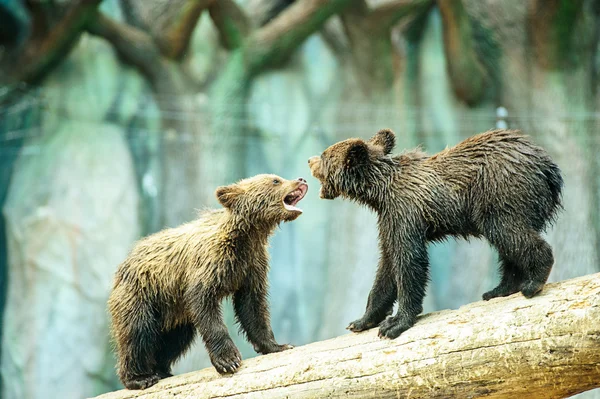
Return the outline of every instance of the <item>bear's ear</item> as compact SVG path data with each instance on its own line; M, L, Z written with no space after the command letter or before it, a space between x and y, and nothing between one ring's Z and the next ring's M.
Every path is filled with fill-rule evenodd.
M215 194L218 200L223 206L227 208L231 208L234 204L237 198L243 193L243 189L236 184L230 184L232 185L217 187Z
M388 129L382 129L373 136L369 141L369 143L374 145L381 146L385 155L388 155L393 149L395 145L395 135L392 130Z
M346 156L345 163L346 168L352 168L361 165L367 164L369 160L369 154L367 146L363 141L359 141L351 146L348 151Z

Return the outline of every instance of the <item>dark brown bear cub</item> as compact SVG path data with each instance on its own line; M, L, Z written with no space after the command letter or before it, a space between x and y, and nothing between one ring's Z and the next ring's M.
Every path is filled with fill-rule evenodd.
M374 285L369 295L364 316L348 325L348 329L357 332L379 325L379 336L395 338L412 326L421 312L428 279L429 266L426 244L449 236L484 237L498 250L502 277L499 285L482 296L486 300L519 292L530 298L543 289L553 264L552 250L540 234L555 217L561 206L562 179L560 170L543 149L534 145L517 131L501 130L489 131L472 137L433 156L429 156L417 150L394 156L389 155L395 144L395 135L389 130L382 130L368 141L349 139L335 144L326 149L321 156L308 159L311 172L322 183L320 198L331 199L341 196L368 206L378 214L380 259ZM397 315L388 317L396 300L399 304Z
M259 175L216 190L216 196L225 209L205 211L198 220L148 236L137 243L128 258L119 266L108 304L112 319L112 328L118 356L118 375L128 389L144 389L171 375L171 365L188 349L197 333L202 337L212 363L219 373L233 372L241 365L241 356L229 335L221 315L221 299L231 295L237 320L256 351L263 354L281 351L292 347L276 343L271 327L267 297L269 264L267 248L268 238L282 221L293 221L303 212L295 206L304 196L308 187L304 179L286 180L274 175Z

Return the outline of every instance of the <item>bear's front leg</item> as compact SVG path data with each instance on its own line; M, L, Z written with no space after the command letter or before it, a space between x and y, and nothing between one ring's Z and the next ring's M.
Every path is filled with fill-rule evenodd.
M422 306L428 279L429 265L425 239L416 234L404 240L395 244L392 248L396 252L393 257L395 265L396 279L398 298L398 309L396 315L388 317L380 324L379 331L379 336L392 339L396 338L402 333L414 325L418 316L423 310Z
M217 371L222 374L235 372L240 367L242 359L239 351L233 342L222 319L220 299L215 295L198 291L192 301L195 325L202 338L209 355L211 362Z
M262 354L277 352L293 348L293 345L283 344L281 345L276 342L271 328L269 311L267 297L267 286L265 282L259 281L261 276L248 276L246 281L238 291L234 295L233 303L236 317L239 322L249 341L253 345L256 352Z
M394 303L397 297L397 288L392 264L387 257L382 254L376 274L374 284L369 294L367 305L364 315L359 319L352 322L348 325L347 329L353 332L360 332L375 327L385 319L392 311Z

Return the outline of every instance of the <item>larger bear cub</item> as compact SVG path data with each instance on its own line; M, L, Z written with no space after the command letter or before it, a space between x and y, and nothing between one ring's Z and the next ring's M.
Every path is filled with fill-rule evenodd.
M189 347L197 333L201 336L214 366L219 373L232 373L241 365L241 356L229 335L221 314L221 300L228 296L232 297L236 317L242 330L257 352L265 354L285 350L292 346L278 344L271 329L267 297L269 261L267 247L269 237L281 222L294 220L303 212L296 205L304 196L308 187L304 179L286 180L274 175L259 175L216 190L216 196L225 209L206 211L195 221L148 236L137 243L128 257L118 268L108 305L112 318L112 330L115 340L118 358L118 375L128 389L143 389L170 375L172 365Z
M429 156L417 150L394 156L390 155L395 143L395 135L389 130L381 130L368 141L349 139L330 146L321 155L309 159L310 172L322 183L320 198L333 199L340 196L354 200L373 209L378 215L380 259L374 284L368 298L365 314L347 327L352 331L361 331L379 325L379 336L394 338L412 326L421 312L428 278L429 267L426 243L449 236L484 237L499 251L501 283L482 297L486 300L519 292L530 298L542 290L553 265L553 251L540 234L555 217L561 206L562 179L560 170L543 149L533 144L518 131L504 130L489 131L472 137L433 156ZM388 317L396 300L399 306L396 315Z

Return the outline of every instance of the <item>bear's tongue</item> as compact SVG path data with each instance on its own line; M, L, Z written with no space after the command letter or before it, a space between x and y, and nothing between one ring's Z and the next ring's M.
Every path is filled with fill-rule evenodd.
M287 195L284 199L283 203L286 210L291 211L302 212L302 209L295 206L305 195L307 191L307 185L302 183L298 188Z

